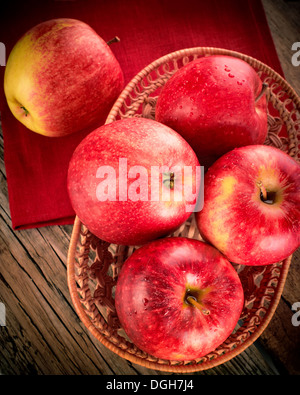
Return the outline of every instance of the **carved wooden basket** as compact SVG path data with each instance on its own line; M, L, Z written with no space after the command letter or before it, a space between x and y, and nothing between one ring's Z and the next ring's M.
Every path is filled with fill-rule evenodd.
M188 373L208 369L221 364L236 356L252 344L260 335L267 326L273 315L281 296L291 260L291 257L279 263L254 267L234 265L241 279L245 296L245 304L239 321L235 329L225 342L212 352L198 360L176 361L158 359L142 351L129 341L119 324L114 305L114 291L120 269L127 257L131 255L136 247L112 245L97 238L76 217L70 243L67 266L68 282L71 297L78 315L84 324L96 338L109 349L129 361L152 369L177 373ZM258 73L263 81L268 84L267 94L268 106L268 136L265 144L272 145L284 150L297 160L300 159L299 147L300 127L300 99L290 85L278 74L266 65L251 57L230 50L206 47L200 47L176 51L153 62L135 76L123 91L110 112L106 124L116 120L129 117L141 117L154 118L156 100L163 85L179 68L198 57L219 54L235 56L248 62ZM172 235L201 239L193 215Z

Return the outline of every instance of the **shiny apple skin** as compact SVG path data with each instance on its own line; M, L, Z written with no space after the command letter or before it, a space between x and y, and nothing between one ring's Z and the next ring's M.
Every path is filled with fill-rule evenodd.
M14 116L29 129L37 133L50 137L58 137L70 134L89 127L104 123L110 109L123 88L124 78L120 65L110 48L102 38L87 24L79 20L67 18L58 18L43 22L33 27L20 38L9 55L5 71L4 82L4 89L8 105Z
M149 243L134 252L124 264L118 277L115 295L115 304L120 323L128 336L134 344L142 350L158 358L173 360L191 360L199 358L214 350L227 339L235 327L242 311L244 302L243 288L237 273L227 259L213 247L199 240L177 237L170 237ZM198 308L186 303L185 298L187 289L199 290L198 301L210 314L205 314Z
M231 56L214 55L206 57L202 57L191 62L179 69L164 85L157 101L155 119L171 127L183 136L190 144L198 156L199 162L207 168L218 158L233 148L253 144L263 144L267 135L267 123L266 98L264 94L255 104L255 101L262 89L262 82L253 68L243 60Z
M189 217L195 206L200 184L196 184L196 167L201 166L194 152L187 142L177 133L168 127L150 119L140 118L127 118L100 127L86 137L75 150L70 162L68 172L68 189L70 200L76 214L89 230L101 239L114 244L131 245L140 245L157 238L167 235L175 230ZM193 171L193 177L183 180L195 188L195 199L190 201L188 205L184 194L177 202L171 192L169 201L163 201L161 194L156 201L151 198L151 166L166 166L170 168L174 166L190 166ZM134 166L143 166L147 171L148 177L148 198L144 200L133 201L130 197L123 202L119 187L119 158L127 158L128 171ZM109 166L115 169L117 189L115 202L109 199L105 201L98 201L96 194L97 187L102 181L96 177L97 171L100 166ZM129 196L130 185L132 181L128 180L127 196ZM175 186L174 193L177 191Z
M284 152L272 146L258 145L237 148L221 157L206 173L204 183L204 207L196 216L199 230L203 238L220 250L231 262L247 265L263 265L276 263L286 258L300 246L300 165L296 160ZM277 193L273 204L268 204L261 200L260 181L268 191Z

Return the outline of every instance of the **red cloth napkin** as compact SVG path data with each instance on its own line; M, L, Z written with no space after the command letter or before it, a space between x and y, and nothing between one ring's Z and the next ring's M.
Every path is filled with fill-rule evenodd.
M27 1L13 2L13 9L1 12L0 41L5 44L8 58L10 50L21 35L38 23L52 18L65 17L80 19L94 28L103 39L107 41L115 36L120 38L121 42L110 46L120 63L127 83L143 68L157 58L179 49L201 46L219 47L238 51L254 57L265 63L283 75L266 19L264 11L260 0L238 1L240 0L215 1L187 0L183 1L152 0L148 2L133 0L96 1L68 0ZM12 225L14 229L19 229L59 224L72 224L75 215L69 201L66 185L68 163L75 148L89 130L84 131L62 138L48 138L30 131L14 118L7 106L3 91L3 77L5 67L0 67L1 78L0 107L4 141L4 152Z

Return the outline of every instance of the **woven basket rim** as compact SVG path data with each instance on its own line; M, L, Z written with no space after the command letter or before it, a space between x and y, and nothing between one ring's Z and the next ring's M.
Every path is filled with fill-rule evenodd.
M67 280L71 298L78 316L87 329L91 332L93 336L111 351L123 358L131 362L145 367L151 369L168 372L179 373L190 373L198 371L205 370L215 367L224 363L238 355L252 344L253 344L262 333L268 325L277 307L280 300L285 283L292 257L292 255L283 261L282 265L281 274L276 290L275 297L272 298L271 304L260 325L256 331L252 333L249 337L243 344L231 351L221 356L214 360L208 361L202 364L180 365L167 365L145 360L117 347L106 339L96 327L92 324L90 319L82 305L78 296L75 278L75 266L71 264L75 258L76 248L82 224L79 218L76 215L71 237L67 260Z
M164 364L144 359L118 347L107 339L93 324L90 318L83 307L78 294L75 276L75 268L74 264L77 244L83 224L76 215L71 236L67 259L67 280L71 298L76 311L81 321L94 337L110 350L119 356L133 363L152 369L160 371L178 373L189 373L209 369L222 364L235 357L251 345L262 333L268 325L275 311L280 300L293 255L282 261L282 267L275 294L268 309L259 326L244 342L234 349L214 359L201 363L197 363L185 365ZM118 113L129 94L133 91L137 83L154 70L166 62L187 56L198 55L206 56L209 55L227 55L237 57L245 61L265 72L283 87L293 100L298 110L300 110L300 98L292 87L281 75L265 64L254 58L239 52L221 48L209 47L193 47L175 51L157 59L144 68L128 83L119 96L107 117L105 124L114 122Z
M106 119L105 124L113 122L126 97L145 76L158 67L168 61L185 56L190 56L196 54L205 56L210 55L227 55L236 57L248 62L253 66L258 66L263 71L267 72L275 81L280 83L285 88L287 92L292 98L296 105L300 110L300 97L289 83L276 71L264 63L253 57L249 56L237 51L229 50L224 48L210 47L192 47L189 48L178 50L165 55L155 60L144 68L137 74L130 81L125 87L114 104Z

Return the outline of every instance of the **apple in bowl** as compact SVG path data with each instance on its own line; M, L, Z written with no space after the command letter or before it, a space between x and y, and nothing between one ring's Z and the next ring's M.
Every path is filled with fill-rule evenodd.
M177 133L168 127L153 120L142 118L126 118L100 127L88 135L78 146L73 154L69 165L67 182L70 200L76 214L92 233L101 239L113 244L130 245L140 245L152 240L172 233L197 209L201 178L201 171L199 162L194 152L187 142Z
M263 145L254 145L234 149L217 160L207 171L204 182L204 208L195 215L200 233L204 239L213 245L227 257L231 262L247 265L261 265L272 264L285 259L295 251L300 245L300 166L298 162L286 153L275 147Z
M79 20L64 18L59 18L43 22L33 27L20 38L9 55L4 76L4 90L8 105L14 116L29 129L37 133L51 137L60 137L87 128L99 122L103 123L111 107L123 88L124 78L120 65L106 42L87 24Z
M243 308L244 302L243 288L237 273L228 260L215 248L201 241L182 237L170 237L151 242L137 249L125 262L118 277L115 294L115 307L122 327L131 341L143 351L158 358L172 360L193 360L201 357L214 350L228 338L236 326Z
M266 87L250 64L236 57L220 55L212 55L194 60L182 67L166 82L161 91L156 104L155 115L156 120L165 124L177 131L188 141L196 153L201 164L207 168L218 158L233 148L253 144L263 144L267 135L267 108L265 91Z

